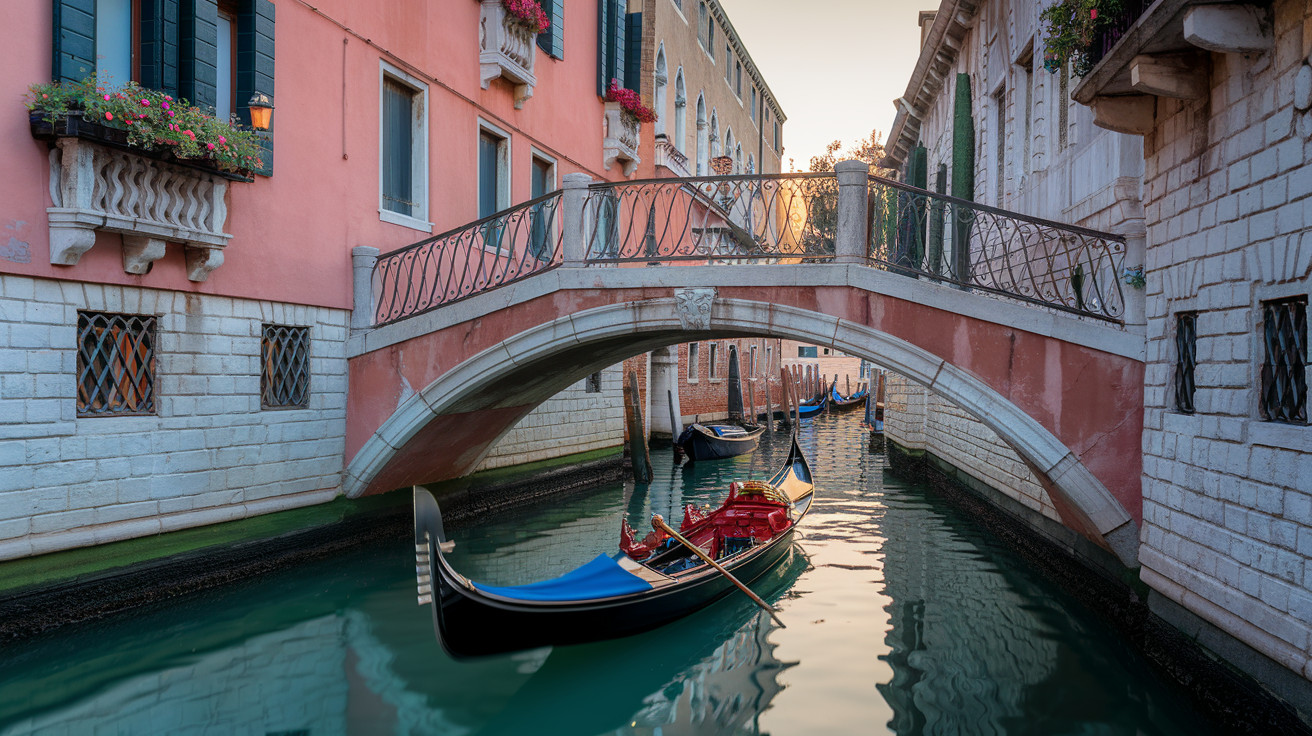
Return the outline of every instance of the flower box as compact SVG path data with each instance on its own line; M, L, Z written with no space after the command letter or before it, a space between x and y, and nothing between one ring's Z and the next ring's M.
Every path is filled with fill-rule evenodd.
M215 161L209 159L179 158L166 148L160 149L148 149L128 144L128 131L86 120L80 112L70 112L52 121L33 111L29 116L32 137L53 144L60 138L77 138L156 160L218 176L231 181L252 182L253 178L250 172L237 172L221 169Z

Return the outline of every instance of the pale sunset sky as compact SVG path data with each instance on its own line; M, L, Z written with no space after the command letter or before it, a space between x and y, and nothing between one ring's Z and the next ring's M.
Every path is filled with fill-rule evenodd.
M878 128L885 142L895 116L893 101L903 94L919 53L918 11L938 8L934 0L812 0L800 3L795 0L719 0L786 116L782 170L787 171L791 157L797 170L807 170L811 156L821 154L828 143L838 138L846 149Z

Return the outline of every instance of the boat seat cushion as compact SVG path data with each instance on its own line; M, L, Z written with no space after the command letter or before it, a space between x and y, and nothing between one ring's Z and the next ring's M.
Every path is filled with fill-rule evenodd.
M507 598L528 601L569 601L594 600L650 590L651 584L621 567L617 561L604 554L599 554L596 558L584 565L554 579L516 586L488 586L473 581L473 586L482 591Z

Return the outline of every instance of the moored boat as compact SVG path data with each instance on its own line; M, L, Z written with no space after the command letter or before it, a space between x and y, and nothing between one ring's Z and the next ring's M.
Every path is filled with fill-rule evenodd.
M832 409L836 411L844 411L854 409L864 405L868 397L868 389L863 387L849 396L844 397L835 387L831 388L829 399Z
M420 604L431 603L435 630L444 649L457 659L552 645L580 643L624 636L655 628L705 606L734 591L734 583L709 565L699 562L691 550L650 535L639 544L622 532L621 548L631 552L616 559L604 554L557 578L521 586L493 586L475 582L456 572L443 555L454 545L445 538L438 503L426 489L415 486L415 533ZM776 565L787 553L796 527L811 506L814 488L811 470L794 437L789 457L770 481L731 485L730 496L720 508L707 512L687 510L681 533L705 551L742 583L750 583Z
M675 444L693 461L719 459L745 454L756 449L761 435L764 431L764 425L747 428L731 424L703 424L695 423L688 426L678 438Z
M818 399L814 399L804 402L798 407L796 412L799 419L813 417L823 411L826 407L829 397L826 395Z

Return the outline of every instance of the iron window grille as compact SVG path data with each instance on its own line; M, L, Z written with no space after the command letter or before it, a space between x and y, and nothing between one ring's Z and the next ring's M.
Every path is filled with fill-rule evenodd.
M264 324L261 345L261 404L263 408L296 407L307 407L310 385L310 331L308 327L295 327Z
M1263 419L1280 422L1307 424L1307 397L1306 368L1308 351L1307 336L1307 297L1262 302L1264 359L1261 369L1261 391L1260 410Z
M1177 315L1176 332L1175 336L1176 358L1174 377L1175 403L1177 410L1182 413L1191 414L1196 411L1194 400L1196 387L1195 380L1196 354L1196 313L1182 313Z
M77 412L79 416L150 414L155 412L154 378L155 374L155 337L157 318L151 315L131 315L78 311Z

